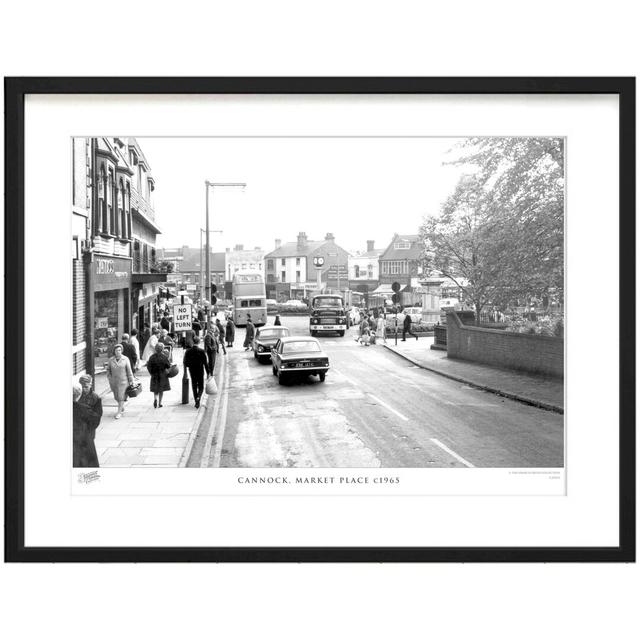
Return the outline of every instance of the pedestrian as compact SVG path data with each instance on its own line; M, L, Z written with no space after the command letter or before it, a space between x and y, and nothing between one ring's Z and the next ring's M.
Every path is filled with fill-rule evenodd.
M412 323L411 315L408 313L406 313L404 318L403 325L403 334L402 341L406 341L406 334L408 333L413 336L418 340L418 335L413 332L411 327Z
M202 326L198 320L196 316L192 322L192 329L195 335L195 337L200 337L200 332L202 328Z
M208 377L211 373L205 352L199 347L200 338L196 335L193 340L194 345L185 351L183 361L183 365L189 372L191 378L193 395L194 395L195 407L199 409L200 403L200 399L204 389L204 372Z
M153 404L154 408L162 407L163 392L171 389L169 379L167 373L171 366L168 356L164 353L165 345L159 341L156 345L154 354L151 355L146 365L150 375L150 391L154 393L154 400Z
M122 336L122 343L123 354L129 359L131 366L132 371L136 371L137 361L137 357L135 347L131 344L129 334L125 333Z
M173 348L175 344L174 340L171 337L166 329L162 329L161 335L160 336L158 342L164 345L164 347L168 350L169 354L168 356L170 363L172 360Z
M276 314L274 324L274 326L281 326L281 322L279 314Z
M374 331L376 327L376 320L374 317L373 313L370 313L368 320L370 331Z
M151 330L148 323L144 322L143 325L143 331L141 335L140 342L140 354L144 354L145 349L148 341L151 336ZM144 357L140 358L144 360Z
M203 308L199 306L197 313L198 322L202 325L203 327L206 320L206 315Z
M130 361L123 353L123 348L121 344L116 344L114 348L114 355L108 360L107 369L107 376L111 390L118 404L118 410L114 419L120 419L124 410L125 399L127 399L126 390L129 385L133 384L133 374Z
M230 316L227 321L225 329L226 338L227 342L227 347L232 348L235 336L235 325L231 316Z
M136 358L136 363L134 368L134 372L138 370L140 366L140 345L138 339L138 332L136 328L131 329L131 336L128 342L134 347Z
M159 330L156 326L151 330L151 334L146 344L144 349L142 359L147 362L151 356L155 353L155 348L159 341Z
M364 335L365 330L370 329L368 321L364 315L362 315L359 327L360 336Z
M247 315L247 320L245 338L243 345L246 351L251 349L255 333L255 327L251 319L251 315Z
M171 328L169 314L165 311L164 315L161 320L160 323L161 328L167 331L167 334Z
M376 329L376 335L380 337L386 344L386 321L383 314L381 312L378 317Z
M219 318L216 318L215 325L218 331L219 343L222 348L224 354L226 355L225 336L225 329L221 322Z
M367 326L365 326L361 335L357 340L359 343L369 347L371 339L370 330L369 328L367 324Z
M210 372L212 376L215 370L215 365L217 350L215 337L213 329L208 329L204 339L204 350L206 357L208 361L208 368Z
M81 393L76 401L74 397L74 436L73 467L99 467L99 463L95 443L95 432L100 423L103 412L101 399L92 389L92 376L83 374L79 379Z

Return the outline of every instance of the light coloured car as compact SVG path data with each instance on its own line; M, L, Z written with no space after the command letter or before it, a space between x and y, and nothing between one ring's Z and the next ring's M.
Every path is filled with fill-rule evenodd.
M290 335L289 329L283 326L265 325L257 330L254 338L252 342L252 346L254 354L254 358L261 362L268 361L271 355L271 350L276 344L279 339Z

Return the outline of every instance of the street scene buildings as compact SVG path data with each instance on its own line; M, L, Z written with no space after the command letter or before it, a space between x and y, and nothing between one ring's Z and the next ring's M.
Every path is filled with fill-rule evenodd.
M176 159L196 154L185 139L185 153L164 152L162 139L78 138L73 140L72 265L72 364L74 392L74 465L114 467L503 467L564 467L564 141L553 138L469 138L422 142L432 173L396 202L397 210L375 210L379 202L393 202L393 188L356 211L353 204L387 180L377 180L364 172L332 193L332 180L308 177L287 205L288 188L277 186L262 157L276 152L256 143L253 161L235 162L214 138L194 167L209 160L218 174L230 163L243 183L209 182L210 173L186 168L182 180L174 179ZM320 183L328 202L352 202L345 211L315 204ZM349 148L351 167L367 154L355 143ZM308 163L314 163L314 145L308 142ZM337 165L333 185L345 171Z

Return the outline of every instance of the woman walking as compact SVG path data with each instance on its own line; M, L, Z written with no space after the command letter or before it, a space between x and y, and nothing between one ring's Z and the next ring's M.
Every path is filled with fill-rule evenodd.
M229 317L226 325L225 332L227 343L227 347L233 347L233 343L235 335L235 325L232 318Z
M377 320L376 335L383 339L386 344L387 339L386 334L386 321L383 314L380 313Z
M158 342L159 330L155 327L154 327L148 340L143 351L142 360L148 361L151 356L155 353L155 348Z
M114 355L109 359L107 367L107 376L111 390L118 404L118 410L114 419L120 419L124 410L124 405L126 398L126 390L129 385L133 383L133 374L130 361L127 357L123 355L123 349L121 344L116 344L114 348Z
M165 345L162 343L156 343L155 352L149 359L146 365L150 375L150 391L154 393L154 408L162 407L162 400L164 391L170 390L170 383L167 373L171 365L168 358L164 353Z

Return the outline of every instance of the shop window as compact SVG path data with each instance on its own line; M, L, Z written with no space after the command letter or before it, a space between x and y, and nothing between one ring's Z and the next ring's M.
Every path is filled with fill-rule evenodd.
M281 280L282 282L286 282L286 271L282 271L281 274Z
M360 276L360 269L358 265L355 265L354 269L355 271L355 278L359 278Z

